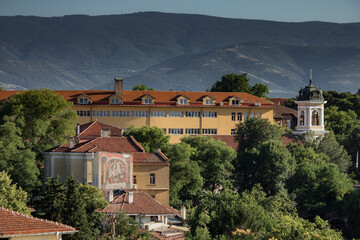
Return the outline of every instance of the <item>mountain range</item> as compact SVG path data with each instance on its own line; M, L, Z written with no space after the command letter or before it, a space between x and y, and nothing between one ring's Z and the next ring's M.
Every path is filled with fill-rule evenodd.
M133 85L140 83L158 90L167 90L204 91L226 74L231 73L248 73L250 84L261 83L268 85L271 97L295 97L298 90L308 84L309 70L313 69L313 80L315 85L325 90L347 91L354 92L360 87L360 23L350 23L342 24L322 22L311 22L295 23L223 18L190 14L177 14L154 12L141 12L132 14L98 16L74 15L59 17L46 17L24 16L0 17L0 85L6 89L50 88L55 90L64 89L113 89L113 77L124 77L124 89L132 89Z

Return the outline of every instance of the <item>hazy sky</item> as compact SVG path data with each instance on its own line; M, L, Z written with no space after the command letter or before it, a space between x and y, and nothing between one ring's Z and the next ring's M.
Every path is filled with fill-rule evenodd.
M176 13L192 13L234 18L258 19L293 22L312 21L323 21L344 23L347 22L360 22L360 0L0 0L0 15L4 16L23 15L48 16L59 16L75 14L101 15L130 13L142 11L156 11Z

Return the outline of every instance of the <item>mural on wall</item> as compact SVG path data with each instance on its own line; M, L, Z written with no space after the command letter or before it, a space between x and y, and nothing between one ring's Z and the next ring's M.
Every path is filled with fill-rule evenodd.
M114 153L100 153L101 171L101 180L102 188L109 189L131 188L131 184L130 180L132 177L132 156L128 154Z

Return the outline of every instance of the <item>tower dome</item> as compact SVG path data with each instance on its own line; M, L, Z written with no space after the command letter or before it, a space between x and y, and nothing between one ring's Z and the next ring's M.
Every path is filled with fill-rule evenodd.
M301 89L299 92L299 94L296 99L298 101L324 101L323 92L322 90L318 88L312 83L312 79L310 79L310 81L309 85L305 86L305 88L301 88Z

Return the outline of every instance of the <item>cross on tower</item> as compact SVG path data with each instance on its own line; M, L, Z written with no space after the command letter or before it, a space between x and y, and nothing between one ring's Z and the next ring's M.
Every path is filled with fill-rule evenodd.
M312 82L312 69L310 69L310 85Z

